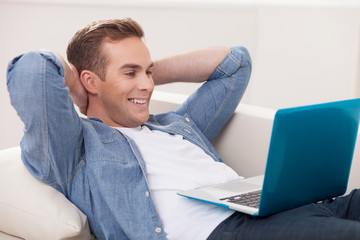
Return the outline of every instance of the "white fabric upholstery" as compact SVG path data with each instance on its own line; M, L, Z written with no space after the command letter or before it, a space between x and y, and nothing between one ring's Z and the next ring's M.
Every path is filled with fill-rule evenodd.
M1 232L0 233L0 239L3 240L19 240L23 238L14 237L16 236L11 236L5 233Z
M26 169L21 160L19 147L0 150L0 233L0 239L17 239L8 235L16 236L27 240L52 239L70 240L75 239L79 240L92 238L90 232L86 216L62 194L53 188L34 178Z

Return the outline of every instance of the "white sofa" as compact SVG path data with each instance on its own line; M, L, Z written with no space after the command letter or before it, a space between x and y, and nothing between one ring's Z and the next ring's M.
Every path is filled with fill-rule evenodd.
M60 193L43 183L35 179L25 168L21 161L19 147L0 150L0 239L4 240L25 239L29 240L56 239L70 240L77 239L94 239L90 232L86 216L71 203ZM240 104L233 117L213 143L224 161L241 175L246 177L259 175L264 173L275 110ZM161 92L154 92L151 107L151 113L158 113L174 109L185 100L186 96L177 94ZM360 188L360 179L359 140L355 151L348 189Z

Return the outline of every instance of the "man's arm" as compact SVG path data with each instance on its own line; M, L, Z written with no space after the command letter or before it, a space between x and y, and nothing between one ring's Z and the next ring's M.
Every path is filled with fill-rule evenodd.
M157 85L162 84L176 82L202 82L206 81L228 54L230 52L230 48L226 47L213 47L211 48L206 48L185 53L173 56L156 61L154 65L153 74L154 83Z
M73 103L69 95L69 90L64 83L64 69L60 60L53 53L36 51L23 54L9 63L7 75L7 84L11 102L17 113L24 124L24 136L21 143L22 153L23 160L26 166L33 175L51 185L59 187L58 183L66 182L71 176L79 161L79 150L82 139L82 126L81 121L74 108Z
M168 69L154 81L165 82L169 82L180 79L183 81L190 80L194 82L207 80L204 84L183 103L176 111L179 115L186 116L191 119L210 141L213 141L223 127L233 114L239 103L247 87L250 78L251 70L251 59L249 53L244 47L233 47L227 55L223 53L229 51L219 48L216 50L218 55L211 51L205 53L201 50L192 55L192 53L178 57L183 61L178 61L180 67L177 69L176 61L167 64ZM186 59L185 56L195 56L199 57L191 62L191 58ZM161 80L165 76L169 77L170 81Z

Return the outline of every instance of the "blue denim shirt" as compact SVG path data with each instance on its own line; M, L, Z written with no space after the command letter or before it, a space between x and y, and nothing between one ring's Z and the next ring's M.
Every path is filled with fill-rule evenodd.
M93 234L99 239L166 239L166 234L163 230L163 225L155 207L146 177L146 165L134 141L113 128L106 125L99 119L84 119L79 117L69 95L69 90L64 84L64 69L59 59L51 53L43 52L29 52L13 59L8 66L7 83L11 102L24 124L24 136L21 142L22 158L26 167L35 177L57 189L87 215ZM247 86L251 70L251 61L247 50L242 47L235 47L205 83L175 111L150 116L149 120L144 124L151 129L156 129L172 134L180 134L186 139L200 147L217 162L221 160L211 143L234 112Z

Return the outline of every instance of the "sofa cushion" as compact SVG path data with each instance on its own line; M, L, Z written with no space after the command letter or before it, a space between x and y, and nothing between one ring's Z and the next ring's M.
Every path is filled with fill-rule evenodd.
M75 239L92 239L89 228L86 216L61 193L55 189L38 180L29 173L21 161L21 151L19 147L0 150L0 232L26 239L64 239L68 240Z

